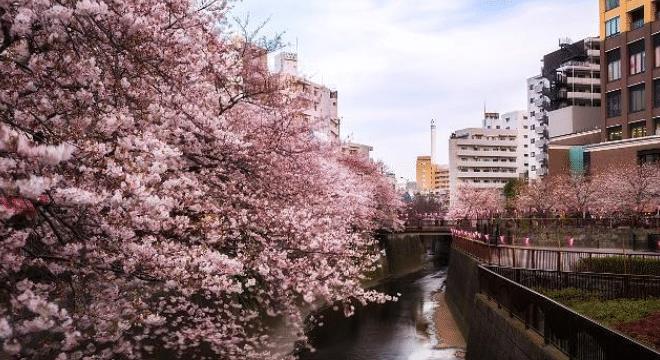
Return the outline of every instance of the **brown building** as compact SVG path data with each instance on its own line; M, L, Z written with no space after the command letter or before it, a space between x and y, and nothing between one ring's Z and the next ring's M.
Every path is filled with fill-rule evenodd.
M592 168L608 168L603 162L609 163L653 160L660 157L660 21L656 21L660 16L660 1L646 0L600 0L601 56L603 60L601 64L601 87L603 94L601 143L587 146L584 150L590 153L589 162Z

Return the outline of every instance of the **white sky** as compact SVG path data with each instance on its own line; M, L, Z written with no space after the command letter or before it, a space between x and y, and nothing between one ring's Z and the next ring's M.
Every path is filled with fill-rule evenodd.
M504 112L526 109L526 79L540 72L542 55L557 49L559 37L568 37L576 41L588 36L598 36L598 0L278 0L245 0L235 4L233 15L242 18L249 14L253 27L270 18L263 32L266 36L283 32L285 41L289 43L288 51L295 51L298 42L299 66L305 75L338 90L342 137L351 136L354 141L373 145L375 158L384 161L397 175L414 181L416 156L430 154L430 119L435 118L438 125L439 161L447 163L448 139L453 130L480 125L485 101L489 111Z

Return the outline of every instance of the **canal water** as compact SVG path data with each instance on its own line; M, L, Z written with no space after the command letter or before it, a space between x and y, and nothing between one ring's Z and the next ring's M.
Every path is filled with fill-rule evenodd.
M446 277L446 268L436 264L429 264L422 271L389 281L377 289L391 295L401 294L398 301L385 304L373 304L358 309L355 315L346 319L342 313L328 309L322 312L324 326L316 328L309 333L311 344L316 348L315 352L306 351L300 354L301 360L442 360L457 359L455 349L436 349L437 344L434 321L435 307L434 294L441 289Z

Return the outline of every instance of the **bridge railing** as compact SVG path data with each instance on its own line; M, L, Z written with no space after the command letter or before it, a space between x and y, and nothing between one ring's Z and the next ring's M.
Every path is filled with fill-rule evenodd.
M533 330L543 337L546 344L552 344L573 359L582 360L598 360L633 359L645 360L656 359L660 358L660 353L624 335L603 326L585 317L549 298L525 286L507 278L483 266L479 266L479 291L490 299L497 303L498 307L506 309L511 317L515 317L524 323L526 328Z
M572 272L580 271L586 259L609 258L620 258L624 265L629 264L636 260L660 260L660 253L636 252L624 252L609 250L588 250L526 247L506 245L500 245L472 239L454 233L453 238L453 246L489 265L494 265L500 267ZM628 272L629 266L624 266L624 272Z

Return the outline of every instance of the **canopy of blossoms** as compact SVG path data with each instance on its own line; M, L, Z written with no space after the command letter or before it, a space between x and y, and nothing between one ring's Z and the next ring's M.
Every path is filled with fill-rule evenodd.
M282 321L303 340L303 310L316 304L340 302L348 315L356 303L388 301L387 295L361 289L360 280L377 265L379 252L372 235L376 229L397 227L398 198L375 164L345 157L333 145L317 140L300 114L308 99L288 89L288 83L271 75L259 65L263 50L229 36L225 1L159 0L0 0L0 263L0 351L17 358L44 359L191 357L206 356L223 359L276 359L270 328Z

